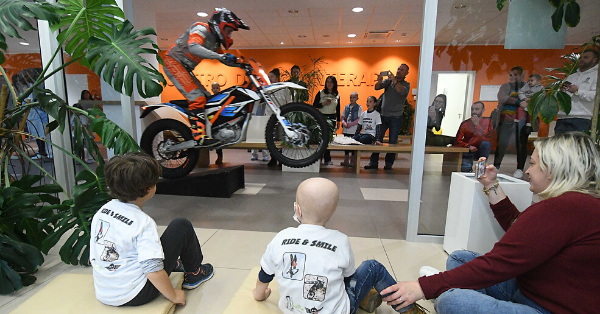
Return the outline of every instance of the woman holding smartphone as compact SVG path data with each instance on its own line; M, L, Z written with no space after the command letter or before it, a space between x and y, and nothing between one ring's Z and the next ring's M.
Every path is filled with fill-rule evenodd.
M325 88L316 94L313 104L314 107L319 109L322 114L326 117L330 126L334 127L331 132L336 132L340 125L340 99L337 87L337 79L333 76L326 77ZM323 156L324 165L334 165L331 161L330 151L326 150Z
M506 233L489 253L482 255L467 250L455 251L449 257L446 265L447 271L420 278L413 282L402 282L382 291L381 295L392 294L382 299L390 304L404 307L420 299L435 299L435 309L439 314L454 313L597 313L600 302L600 214L600 196L597 181L600 176L600 158L595 144L590 136L580 133L563 133L549 138L537 139L527 172L530 179L530 189L542 199L520 213L503 191L497 180L497 168L487 165L485 174L478 179L483 186L483 193L487 194L494 216Z

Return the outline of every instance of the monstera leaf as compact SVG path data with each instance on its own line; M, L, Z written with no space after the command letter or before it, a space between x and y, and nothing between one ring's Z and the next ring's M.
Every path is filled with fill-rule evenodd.
M142 97L147 98L160 95L166 82L161 73L144 59L139 55L145 53L157 56L159 49L141 48L142 45L150 44L154 47L157 47L150 38L141 36L156 35L155 31L151 28L147 28L133 32L133 26L129 21L125 21L120 29L117 24L112 26L112 32L108 39L94 37L90 39L89 44L91 48L86 54L86 58L92 65L94 71L107 82L111 84L116 91L123 92L123 86L125 95L131 96L133 92L133 85L135 80L137 86L137 90Z
M88 42L90 38L94 37L108 40L112 30L110 25L116 25L120 26L122 22L120 18L124 18L123 12L114 0L97 0L91 1L77 0L58 0L64 6L56 11L63 17L60 22L51 28L53 31L62 30L57 38L61 46L66 43L64 50L74 58L82 56L88 47Z
M97 108L88 109L91 120L90 130L96 133L101 139L103 145L110 149L114 149L114 154L119 155L131 152L135 152L140 151L140 149L135 139L134 139L125 131L112 121L106 118L105 114Z
M36 277L29 275L37 271L37 267L43 264L44 258L38 249L31 245L14 240L4 235L0 235L0 294L9 294L21 288L25 285L29 285L35 282Z
M68 231L73 230L59 251L59 253L63 262L74 265L81 264L79 265L89 266L89 255L90 227L93 216L99 208L111 199L106 192L106 186L103 173L105 172L102 165L97 168L95 173L87 170L80 171L75 178L78 184L72 187L71 191L74 198L63 202L66 208L58 211L54 225L53 232L43 240L42 251L46 254Z

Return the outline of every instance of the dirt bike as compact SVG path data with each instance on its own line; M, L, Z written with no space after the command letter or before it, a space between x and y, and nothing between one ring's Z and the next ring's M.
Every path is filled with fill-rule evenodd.
M284 165L295 168L304 167L316 162L327 148L329 141L329 133L326 119L317 109L304 103L292 102L291 93L307 88L291 82L270 83L267 75L257 62L251 58L245 63L242 57L234 66L244 69L247 79L242 86L233 86L207 99L204 112L195 114L187 109L187 100L144 106L140 118L144 118L153 111L160 108L167 108L183 116L187 122L191 116L205 121L205 129L207 136L219 140L219 144L208 149L218 149L236 144L245 140L248 127L255 106L267 106L272 113L267 123L265 131L265 140L267 148L275 159ZM184 177L194 169L199 158L199 149L203 147L193 139L189 124L173 119L161 119L150 124L143 132L140 143L141 149L155 158L161 166L163 178L172 179Z

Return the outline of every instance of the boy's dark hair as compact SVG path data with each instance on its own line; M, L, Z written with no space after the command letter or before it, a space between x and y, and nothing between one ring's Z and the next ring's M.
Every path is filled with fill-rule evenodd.
M300 67L298 65L294 65L293 67L292 65L291 71L295 70L293 69L298 69L298 71L300 71Z
M161 173L161 169L157 161L148 155L144 153L135 152L111 158L105 167L105 176L110 195L115 198L123 202L130 202L147 195L150 188L156 185Z
M542 79L541 75L539 74L533 74L529 76L529 78L533 78L539 81L543 80Z

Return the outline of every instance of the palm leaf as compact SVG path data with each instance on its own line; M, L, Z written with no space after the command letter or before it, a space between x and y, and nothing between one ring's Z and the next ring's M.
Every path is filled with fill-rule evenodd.
M61 29L63 31L56 37L61 46L66 43L65 47L65 51L75 58L83 55L88 46L88 42L92 37L108 39L111 32L111 25L121 25L124 14L117 4L114 0L98 0L90 1L76 0L58 0L64 6L56 11L62 16L61 22L51 28L54 31Z
M134 139L124 130L117 125L112 121L106 118L105 114L97 108L92 108L87 110L91 117L91 121L90 130L96 133L101 139L103 145L110 149L114 149L115 154L119 155L131 152L141 151L140 149L135 139Z
M137 85L137 89L140 95L145 98L152 97L160 95L166 83L166 81L160 72L139 55L145 53L154 55L158 55L158 51L153 48L141 48L142 45L153 43L151 39L143 36L152 35L157 35L152 28L148 28L136 31L133 31L133 26L129 21L125 21L119 30L118 25L113 25L111 35L109 39L104 38L92 37L89 42L90 48L86 55L86 59L93 64L93 70L116 90L124 93L130 97L133 93L134 78Z

